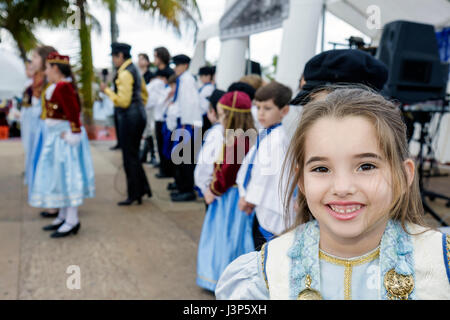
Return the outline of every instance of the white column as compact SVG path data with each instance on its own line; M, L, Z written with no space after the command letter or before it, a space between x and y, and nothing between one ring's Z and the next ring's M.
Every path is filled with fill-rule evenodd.
M221 41L221 47L220 54L216 69L216 80L217 88L226 91L230 84L237 81L245 74L246 58L246 52L248 45L248 37L241 37L243 38L229 39Z
M194 75L198 73L199 68L203 67L206 63L205 55L206 51L206 41L198 41L195 48L193 56L191 60L189 71Z
M298 87L299 81L305 65L308 60L315 55L316 44L321 16L323 1L317 0L290 0L290 4L289 17L283 23L283 35L280 53L277 67L276 80L291 87L294 92Z

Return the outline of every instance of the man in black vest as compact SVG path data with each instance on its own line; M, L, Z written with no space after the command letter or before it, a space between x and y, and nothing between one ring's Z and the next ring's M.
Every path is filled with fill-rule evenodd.
M144 81L137 68L132 62L130 52L131 48L128 44L122 43L114 43L111 45L113 62L116 68L118 68L114 83L114 91L107 87L105 83L101 83L101 89L113 102L118 111L118 133L122 151L124 167L126 175L128 196L126 200L118 203L118 205L130 205L136 200L138 204L142 204L142 196L146 194L151 197L151 189L139 158L139 150L140 142L146 123L146 114L144 108L148 96Z

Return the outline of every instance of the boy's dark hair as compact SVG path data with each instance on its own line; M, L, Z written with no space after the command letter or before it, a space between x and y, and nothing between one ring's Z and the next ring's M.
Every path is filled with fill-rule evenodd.
M217 112L217 104L220 99L226 92L223 91L218 89L215 89L212 93L210 97L206 98L209 100L210 104L210 108L212 108L216 114Z
M166 65L169 65L170 59L171 57L169 51L164 47L159 47L155 49L154 50L154 51L159 59Z
M240 82L235 82L230 85L227 91L228 92L237 91L241 91L245 93L249 96L251 100L253 100L255 96L255 89L249 84L244 82L238 81Z
M259 88L255 94L255 101L266 101L272 99L275 105L280 109L288 105L292 97L292 90L288 87L276 81L273 81L268 84Z

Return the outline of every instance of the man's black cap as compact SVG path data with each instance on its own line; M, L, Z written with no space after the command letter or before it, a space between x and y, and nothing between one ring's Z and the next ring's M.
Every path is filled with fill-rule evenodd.
M228 92L235 91L241 91L245 93L249 96L251 100L253 100L255 95L256 90L250 85L244 82L235 82L231 84L228 89Z
M217 104L220 99L226 92L222 90L216 89L212 92L212 93L210 97L207 98L210 102L214 109L215 110L217 110Z
M128 55L130 54L131 46L125 43L119 43L115 42L111 44L111 53L112 55L117 54L121 52L125 54L124 55L128 54Z
M208 66L205 66L200 68L198 74L201 75L211 75L211 77L214 73L212 67Z
M388 76L388 70L384 63L376 59L369 54L361 50L351 49L343 49L339 50L332 50L323 52L313 57L306 63L303 74L305 83L298 95L289 103L293 105L298 105L307 103L309 99L309 94L316 89L326 85L343 83L364 84L376 90L380 91L387 80Z
M173 57L172 56L172 60L175 65L184 64L189 64L191 60L189 57L183 54L179 54L181 55L177 55Z

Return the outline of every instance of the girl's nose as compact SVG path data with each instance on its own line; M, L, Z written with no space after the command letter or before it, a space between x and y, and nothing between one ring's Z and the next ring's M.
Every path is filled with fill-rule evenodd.
M333 182L333 186L332 190L333 194L339 197L346 197L346 196L354 194L356 192L356 188L353 182L353 180L351 174L339 173L334 176Z

